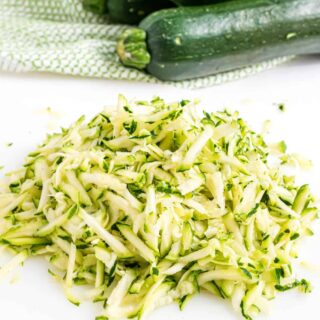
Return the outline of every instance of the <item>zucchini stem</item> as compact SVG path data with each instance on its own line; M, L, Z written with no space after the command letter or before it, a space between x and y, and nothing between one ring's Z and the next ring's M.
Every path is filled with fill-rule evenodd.
M139 28L135 28L131 29L128 29L123 32L120 37L117 44L117 53L121 61L125 66L132 67L139 69L145 69L150 62L151 61L151 57L148 51L147 47L146 38L147 36L145 31Z

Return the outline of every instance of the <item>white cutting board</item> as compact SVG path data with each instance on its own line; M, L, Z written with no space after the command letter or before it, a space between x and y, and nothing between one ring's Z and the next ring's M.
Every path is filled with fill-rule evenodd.
M158 95L168 100L179 100L183 98L201 98L202 106L208 111L213 111L227 107L232 110L239 110L242 117L250 123L255 130L259 130L263 121L268 119L272 121L270 140L286 140L289 152L298 152L313 160L314 169L301 175L299 181L304 183L309 182L314 193L320 198L320 57L301 59L255 76L232 83L210 88L193 91L185 91L166 86L127 82L86 79L59 76L31 74L20 75L0 73L0 164L6 167L0 173L1 177L6 170L17 168L26 154L40 143L48 131L58 130L60 126L66 126L83 114L93 115L101 110L103 106L115 104L118 92L124 94L129 98L148 99L153 96ZM47 273L48 265L40 258L27 261L23 269L0 284L0 320L94 320L97 308L89 303L76 308L66 300L60 287ZM310 272L302 268L300 275L312 280L314 285L314 291L307 296L295 291L279 294L269 315L259 317L259 319L318 319L320 299L320 225L319 220L316 224L316 235L303 243L301 255L302 260L314 263L318 268L318 272ZM162 308L148 317L153 320L212 320L226 320L241 319L232 310L229 302L204 294L193 299L187 306L184 312L180 312L175 305ZM282 114L277 108L277 103L284 103L287 111ZM7 143L13 143L12 147L7 147ZM12 279L16 280L14 284L9 283ZM49 106L53 112L46 111Z

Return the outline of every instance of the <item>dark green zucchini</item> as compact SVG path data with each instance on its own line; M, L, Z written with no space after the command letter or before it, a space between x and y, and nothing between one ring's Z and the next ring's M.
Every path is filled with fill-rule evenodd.
M176 4L182 6L195 6L204 5L208 5L220 2L229 1L227 0L171 0ZM238 0L240 1L242 0Z
M92 12L98 14L105 14L107 11L107 0L82 0L83 5L84 9Z
M172 2L168 0L107 0L107 5L110 17L113 22L128 24L136 24L140 22L143 18L152 12L164 8L168 8L173 6Z
M162 10L152 14L143 20L138 28L125 31L119 40L117 50L119 57L125 65L147 70L151 74L162 80L181 80L205 76L239 68L281 56L320 53L320 0L242 0L220 3L215 5L199 7L182 7L175 9Z
M137 24L146 16L152 12L160 9L173 7L174 6L172 2L168 0L83 0L83 7L87 10L97 14L104 14L109 13L110 19L114 22L118 23L131 24Z

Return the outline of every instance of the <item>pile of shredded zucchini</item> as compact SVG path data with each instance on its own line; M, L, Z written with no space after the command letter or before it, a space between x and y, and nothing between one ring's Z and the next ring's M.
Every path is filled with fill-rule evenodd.
M219 112L201 116L194 103L184 100L179 103L167 104L159 97L149 102L129 102L121 95L118 105L99 114L87 124L83 116L69 128L48 136L45 142L34 152L29 154L22 169L9 173L1 186L0 201L0 242L17 254L9 263L0 269L0 278L31 255L44 255L51 264L50 273L62 284L69 300L75 304L85 300L103 303L103 311L97 319L136 317L140 318L159 306L176 301L182 309L187 301L201 290L206 290L224 299L229 299L235 309L248 319L265 309L276 293L297 287L308 293L310 287L308 281L296 279L292 263L297 256L296 243L304 235L313 235L309 225L317 216L317 207L307 185L297 186L293 177L281 173L282 164L288 160L283 143L267 146L262 136L252 131L237 113ZM83 290L76 289L83 284Z

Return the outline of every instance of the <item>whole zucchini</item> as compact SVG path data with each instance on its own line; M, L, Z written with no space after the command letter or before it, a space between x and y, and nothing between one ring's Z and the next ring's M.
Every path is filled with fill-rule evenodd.
M162 10L152 14L141 22L139 28L126 30L119 40L117 50L119 57L125 65L147 70L151 74L162 80L181 80L210 75L250 65L281 56L316 53L320 53L320 0L243 0L220 3L215 5L199 7L182 7L174 9Z
M168 0L107 0L107 6L111 20L114 22L128 24L136 24L140 22L143 18L152 12L163 8L167 8L173 6L172 2Z
M85 9L97 14L104 14L108 13L112 21L117 23L132 24L136 24L140 22L143 18L152 12L160 9L167 8L174 6L172 2L168 0L82 0L83 6Z

